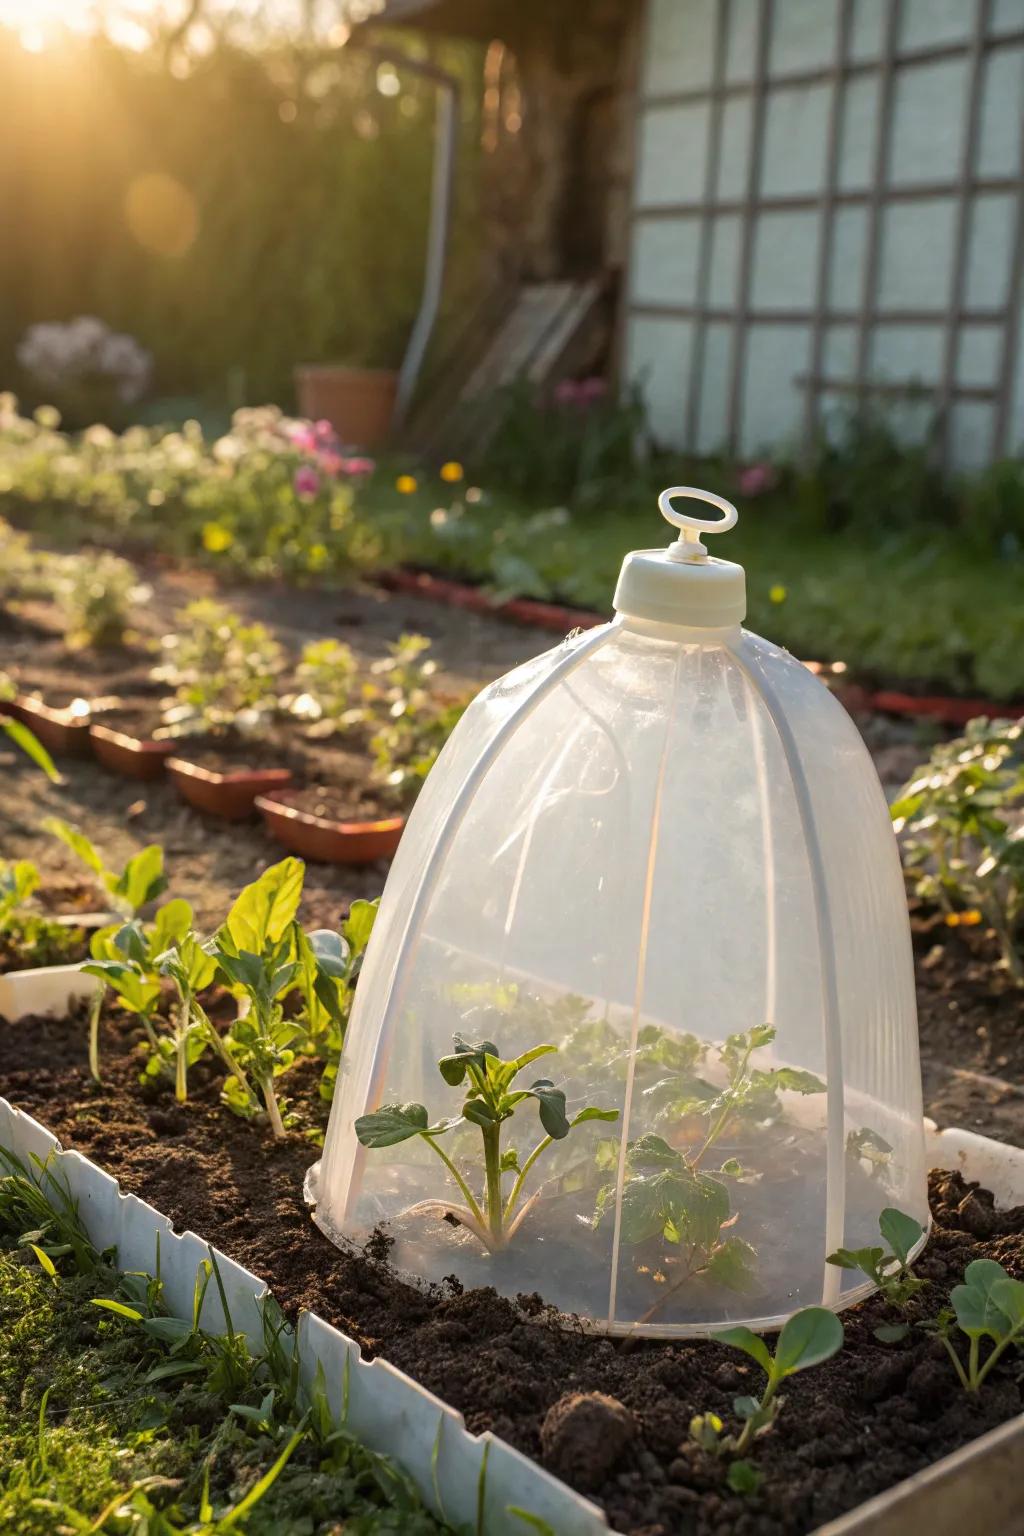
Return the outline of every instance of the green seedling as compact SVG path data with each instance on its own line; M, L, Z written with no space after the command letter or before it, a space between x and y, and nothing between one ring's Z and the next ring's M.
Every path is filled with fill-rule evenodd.
M421 1214L454 1215L492 1252L502 1250L514 1236L541 1193L539 1189L518 1208L526 1179L537 1162L554 1141L564 1140L574 1127L592 1120L615 1121L619 1111L587 1106L568 1119L564 1093L549 1079L537 1079L527 1088L513 1088L514 1079L532 1062L557 1050L554 1045L541 1044L510 1060L501 1058L497 1047L489 1041L470 1043L456 1034L453 1053L440 1059L437 1066L446 1085L466 1088L461 1114L431 1124L426 1107L417 1103L384 1105L379 1111L359 1117L354 1124L359 1142L370 1148L387 1148L419 1136L444 1164L465 1199L466 1205L452 1205L448 1200L424 1201L412 1209ZM438 1139L467 1122L479 1127L483 1144L484 1188L479 1200L455 1164L438 1143ZM502 1126L527 1099L535 1101L544 1134L521 1164L515 1149L501 1150ZM502 1191L502 1177L509 1172L515 1177L507 1198Z
M114 910L126 918L133 918L150 902L160 896L167 887L168 881L164 871L163 849L158 845L149 845L131 858L120 871L108 868L102 855L80 829L58 818L50 817L42 821L42 829L59 838L86 866L96 878L109 897Z
M295 921L304 878L304 864L291 857L273 866L242 891L208 950L220 976L245 1003L229 1035L229 1047L239 1067L224 1086L224 1100L236 1113L252 1114L260 1108L243 1069L259 1089L275 1136L283 1137L286 1128L274 1081L294 1062L297 1047L305 1036L301 1021L285 1017L281 1001L312 965L321 968L310 944L300 960L298 937L301 931Z
M13 700L17 691L13 683L6 673L0 672L0 729L21 752L54 783L62 783L61 777L48 751L25 723L4 712L3 703Z
M187 1100L187 1070L200 1058L208 1046L215 1044L224 1052L220 1039L196 996L213 982L216 972L216 962L205 951L192 933L186 933L158 958L159 972L170 979L177 993L177 1005L173 1010L169 1033L157 1039L157 1055L151 1057L146 1069L148 1075L157 1075L169 1061L173 1061L176 1099L181 1103Z
M966 1371L950 1336L952 1319L947 1311L937 1321L937 1330L955 1368L959 1381L966 1391L977 1393L994 1366L1009 1347L1024 1342L1024 1282L1011 1278L1000 1264L993 1260L979 1259L966 1266L963 1283L953 1288L950 1297L957 1327L969 1340L968 1361ZM987 1337L993 1345L983 1363L980 1356L981 1343Z
M751 1492L756 1486L756 1478L752 1480L743 1459L757 1437L767 1431L775 1421L784 1403L777 1390L790 1375L824 1362L838 1352L843 1343L844 1327L836 1314L823 1307L808 1307L793 1314L781 1330L773 1355L764 1339L742 1325L714 1334L714 1340L744 1352L764 1370L767 1380L760 1398L750 1395L738 1396L732 1405L743 1426L738 1435L724 1435L722 1421L714 1414L697 1415L691 1422L690 1435L700 1446L716 1455L734 1457L733 1466L739 1466L738 1483L729 1479L736 1492Z
M300 967L296 982L303 1004L300 1020L306 1030L302 1049L324 1063L319 1088L320 1098L327 1102L332 1100L356 984L379 903L360 900L353 903L340 933L322 929L305 934L298 925L294 925L296 956Z
M163 735L191 734L222 730L234 724L251 729L278 710L277 679L285 661L281 647L264 624L248 623L226 606L210 599L197 599L176 616L179 628L161 639L165 662L154 670L153 677L174 686L177 702L165 711Z
M910 1253L924 1235L924 1229L918 1221L895 1208L889 1207L880 1212L879 1231L888 1248L875 1246L852 1250L841 1248L827 1257L827 1262L845 1270L860 1271L876 1285L889 1305L902 1309L926 1285L926 1281L914 1275L910 1267Z
M100 1080L99 1053L99 1019L106 990L113 993L123 1009L137 1017L144 1030L151 1053L150 1060L161 1064L163 1057L158 1032L159 1005L163 994L163 975L159 961L166 951L185 937L191 929L192 909L188 902L178 897L159 908L151 925L136 918L116 929L104 929L93 935L90 945L91 960L82 968L104 982L104 990L97 993L90 1010L89 1049L90 1073L96 1081Z

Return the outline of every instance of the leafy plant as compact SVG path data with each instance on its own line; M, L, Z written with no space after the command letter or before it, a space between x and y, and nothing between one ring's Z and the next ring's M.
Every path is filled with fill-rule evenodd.
M49 966L76 959L84 946L84 931L78 926L53 919L33 908L30 900L40 884L40 874L33 862L26 860L12 862L0 860L0 965L14 963L19 968Z
M466 1086L461 1114L431 1123L425 1106L417 1103L386 1105L376 1112L358 1117L354 1125L361 1144L374 1149L391 1147L419 1136L444 1164L465 1199L465 1206L444 1200L424 1201L412 1209L423 1214L454 1214L491 1252L501 1250L514 1236L542 1191L537 1190L517 1210L526 1179L538 1160L554 1141L565 1139L573 1128L590 1120L615 1121L619 1111L585 1107L567 1119L565 1095L549 1078L536 1079L528 1088L513 1088L516 1077L532 1062L557 1050L552 1044L541 1044L510 1060L502 1059L496 1046L488 1040L472 1044L456 1034L453 1053L440 1059L437 1066L444 1082L452 1087ZM437 1142L439 1138L467 1122L476 1125L481 1133L485 1188L478 1199L455 1163ZM512 1117L517 1107L529 1099L535 1101L544 1134L521 1164L515 1149L501 1150L502 1125ZM507 1172L515 1175L508 1197L503 1194L502 1178Z
M924 1235L924 1229L918 1221L893 1207L886 1207L879 1216L879 1232L888 1249L874 1246L853 1250L841 1248L827 1257L827 1262L846 1270L861 1271L875 1284L890 1305L901 1309L928 1283L913 1274L909 1258L910 1252Z
M300 1019L304 1027L302 1049L324 1063L319 1090L321 1098L327 1102L332 1100L356 984L378 909L379 901L354 901L340 934L330 930L314 930L306 935L297 923L292 926L299 969L295 983L304 1004Z
M952 1318L947 1313L941 1314L935 1326L955 1368L959 1381L966 1391L977 1394L992 1369L1008 1348L1024 1341L1024 1282L1013 1279L997 1261L979 1258L966 1267L963 1283L953 1288L950 1298L957 1326L969 1341L968 1362L965 1368L950 1336ZM993 1345L983 1363L980 1354L982 1340L988 1338Z
M660 1135L648 1132L627 1145L624 1181L619 1189L616 1152L606 1162L616 1177L599 1191L594 1224L618 1221L622 1241L634 1246L660 1237L680 1254L679 1274L640 1321L647 1322L678 1288L700 1274L739 1291L750 1285L756 1255L751 1245L736 1235L723 1239L722 1232L734 1222L727 1183L745 1172L736 1157L729 1157L710 1169L705 1165L714 1148L738 1123L771 1119L781 1111L778 1095L784 1090L808 1094L824 1091L823 1083L811 1073L788 1067L761 1069L752 1064L754 1054L774 1041L776 1030L767 1024L728 1037L717 1052L726 1083L717 1085L695 1073L705 1051L694 1036L670 1037L654 1030L643 1040L644 1065L663 1073L643 1092L656 1111L656 1123L696 1122L702 1126L690 1150L670 1146Z
M188 902L177 898L159 908L151 925L136 918L119 927L102 929L94 935L90 945L90 960L82 969L104 982L104 988L114 994L123 1008L137 1017L145 1032L150 1051L147 1075L153 1076L166 1062L168 1042L161 1043L158 1017L163 993L161 959L172 946L184 940L192 926L192 909ZM100 1081L99 1048L99 1021L104 994L101 990L94 999L90 1012L89 1057L91 1075Z
M401 805L406 806L414 800L446 741L465 711L466 703L450 703L439 709L416 709L387 720L374 735L370 743L374 756L374 776Z
M177 615L177 630L161 640L166 660L154 672L153 676L174 686L178 703L165 712L166 735L223 729L230 725L252 730L277 710L276 679L284 664L282 648L262 623L247 623L227 607L210 599L198 599Z
M308 735L322 737L363 722L366 708L359 702L360 693L357 662L350 647L333 638L308 643L303 649L295 674L297 692L283 702L293 716L308 723Z
M145 601L150 590L139 583L133 565L117 556L107 553L86 553L70 557L60 596L66 616L69 642L101 648L120 646L124 643L134 605Z
M1004 966L1018 985L1024 985L1024 955L1021 948L1021 929L1024 924L1024 842L1016 812L1024 794L1024 753L1021 721L972 719L962 737L936 746L929 761L920 768L891 807L908 874L919 900L938 905L955 922L964 912L979 911L997 934Z
M763 1369L767 1379L761 1396L743 1395L734 1399L733 1408L743 1427L738 1435L722 1435L722 1422L715 1414L696 1415L690 1426L691 1437L706 1450L735 1459L732 1465L740 1470L729 1478L735 1491L750 1492L756 1487L756 1477L750 1477L752 1469L740 1464L756 1438L770 1428L785 1403L777 1390L790 1375L824 1362L842 1347L844 1332L842 1323L835 1313L825 1308L813 1306L795 1312L782 1327L773 1355L764 1339L742 1325L715 1333L715 1340L745 1353Z
M50 817L41 822L42 829L59 838L97 878L117 912L129 918L135 917L143 907L163 893L168 883L164 870L163 849L158 845L149 845L128 860L120 871L107 867L102 854L80 829L59 818Z

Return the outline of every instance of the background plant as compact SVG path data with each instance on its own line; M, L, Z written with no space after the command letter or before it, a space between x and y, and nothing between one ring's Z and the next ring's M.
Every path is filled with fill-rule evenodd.
M879 1215L879 1232L887 1248L875 1245L854 1250L842 1248L827 1256L827 1262L845 1270L862 1272L879 1290L887 1303L901 1311L928 1283L913 1273L910 1263L911 1252L924 1235L924 1229L918 1221L893 1207L887 1207ZM875 1334L887 1342L894 1342L906 1334L904 1325L884 1326Z
M129 562L111 554L92 553L70 558L64 581L60 584L59 597L66 613L68 638L71 644L85 644L100 648L120 646L124 643L134 608L149 596L149 589L139 582L134 568Z
M908 874L918 899L938 906L953 919L966 911L979 911L997 934L1004 966L1018 985L1024 985L1024 957L1021 950L1021 927L1024 920L1024 846L1019 808L1024 795L1024 753L1021 721L972 719L962 737L935 746L929 761L918 770L891 807Z
M149 903L161 895L167 887L168 880L164 870L164 853L160 845L148 845L130 858L120 870L108 867L102 854L80 829L59 818L49 816L41 824L41 829L57 837L86 867L106 894L114 910L126 918L133 918Z
M175 732L210 731L233 725L251 730L277 710L276 681L285 661L280 645L265 626L258 622L248 623L225 606L210 599L198 599L177 615L177 631L162 637L165 660L153 675L174 687L178 704L164 713L169 729Z
M969 1341L968 1362L965 1368L953 1343L948 1313L939 1317L936 1326L962 1386L971 1393L978 1392L992 1369L1008 1348L1024 1340L1024 1282L1013 1279L997 1261L979 1258L968 1265L964 1273L964 1282L953 1288L950 1298L957 1326ZM992 1345L985 1360L981 1360L981 1344L987 1338Z

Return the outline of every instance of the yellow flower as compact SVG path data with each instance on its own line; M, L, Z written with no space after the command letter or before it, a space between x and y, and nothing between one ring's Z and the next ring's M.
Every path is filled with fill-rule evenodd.
M203 525L202 534L203 547L207 552L216 553L222 552L229 548L233 542L233 534L229 529L215 522L209 522Z
M448 461L440 468L440 476L443 481L450 483L458 483L463 477L464 473L463 466L456 461Z
M770 588L769 593L770 601L774 604L781 604L786 600L787 594L787 589L782 584L775 584Z
M404 495L414 494L418 488L418 483L414 476L407 474L403 474L398 477L395 483L397 491Z
M982 922L982 913L976 909L968 909L959 913L948 913L945 918L946 925L951 927L964 926L976 926Z

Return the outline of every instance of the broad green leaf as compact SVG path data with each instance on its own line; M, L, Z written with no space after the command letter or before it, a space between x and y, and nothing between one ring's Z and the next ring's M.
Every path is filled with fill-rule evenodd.
M467 1098L463 1106L462 1113L465 1119L486 1129L492 1129L501 1123L500 1119L485 1101L478 1097Z
M142 1318L142 1327L149 1334L165 1343L175 1344L193 1335L195 1330L191 1322L180 1318L167 1316Z
M472 1066L481 1071L486 1070L486 1057L490 1057L500 1061L500 1054L496 1046L488 1040L469 1044L461 1035L454 1035L455 1052L440 1058L438 1065L439 1070L445 1082L451 1086L458 1086L465 1078L469 1067Z
M288 858L266 869L257 880L244 888L229 912L225 927L236 948L260 954L267 940L278 943L295 917L301 897L305 868L304 863L294 858Z
M741 1420L747 1420L758 1414L761 1409L761 1402L755 1397L748 1394L735 1397L733 1401L733 1411Z
M363 1145L374 1148L393 1146L423 1132L428 1128L429 1120L426 1108L422 1104L411 1103L402 1105L385 1105L377 1112L359 1117L355 1121L356 1136Z
M874 1337L884 1344L900 1342L907 1337L910 1331L909 1324L905 1323L898 1323L894 1324L880 1324L873 1331Z
M352 903L349 914L342 927L342 932L354 955L359 955L365 950L373 928L379 906L379 898L372 901L357 900Z
M615 1122L619 1117L619 1109L603 1109L593 1106L588 1106L575 1114L570 1122L570 1128L591 1121Z
M784 1326L779 1336L771 1374L778 1379L826 1360L836 1353L842 1345L844 1333L842 1322L833 1311L821 1307L807 1307L794 1314Z
M788 1067L776 1069L772 1075L777 1088L806 1095L826 1092L826 1086L822 1080L810 1072Z
M755 1249L743 1239L733 1236L719 1245L713 1253L705 1271L708 1278L727 1289L739 1293L747 1292L755 1282L757 1255Z
M114 935L113 943L118 952L139 966L144 965L148 957L149 949L142 924L136 919L121 926Z
M924 1234L924 1229L915 1219L895 1208L889 1207L882 1211L879 1220L880 1234L902 1265L906 1264L911 1250Z
M557 1052L558 1047L552 1044L542 1044L533 1048L516 1058L512 1064L516 1073L528 1064L544 1055Z
M193 910L189 902L181 898L175 898L161 905L155 914L150 948L153 955L159 954L184 938L191 928L193 919Z
M144 1379L147 1384L153 1384L162 1380L169 1379L188 1374L196 1374L205 1372L209 1367L207 1362L196 1360L169 1360L154 1367L147 1373Z
M47 777L52 783L62 783L62 778L50 754L44 745L24 722L3 715L0 719L0 727L14 743Z
M681 1155L660 1136L648 1133L629 1144L628 1153L630 1163L636 1168L659 1167L679 1168L683 1162Z
M761 1483L763 1474L754 1464L745 1459L737 1459L730 1463L726 1476L729 1487L735 1493L745 1496L752 1496L757 1493Z
M109 875L105 879L112 895L121 900L134 915L166 889L168 882L163 867L163 848L154 844L146 847L128 861L121 874L111 883Z
M840 1249L828 1256L826 1262L840 1268L853 1271L862 1271L873 1279L885 1255L882 1247L867 1247L858 1250Z
M546 1133L554 1139L559 1140L567 1136L571 1127L565 1113L565 1093L549 1080L542 1079L534 1082L531 1086L529 1092L538 1102L541 1123Z
M989 1293L991 1301L1007 1319L1012 1333L1017 1333L1024 1325L1024 1283L1007 1277L993 1282Z
M333 979L343 981L346 977L350 959L350 949L343 936L326 928L310 931L307 937L310 947L320 969Z
M740 1350L752 1358L770 1375L772 1366L771 1354L763 1339L744 1326L736 1326L715 1333L712 1337L715 1341Z

